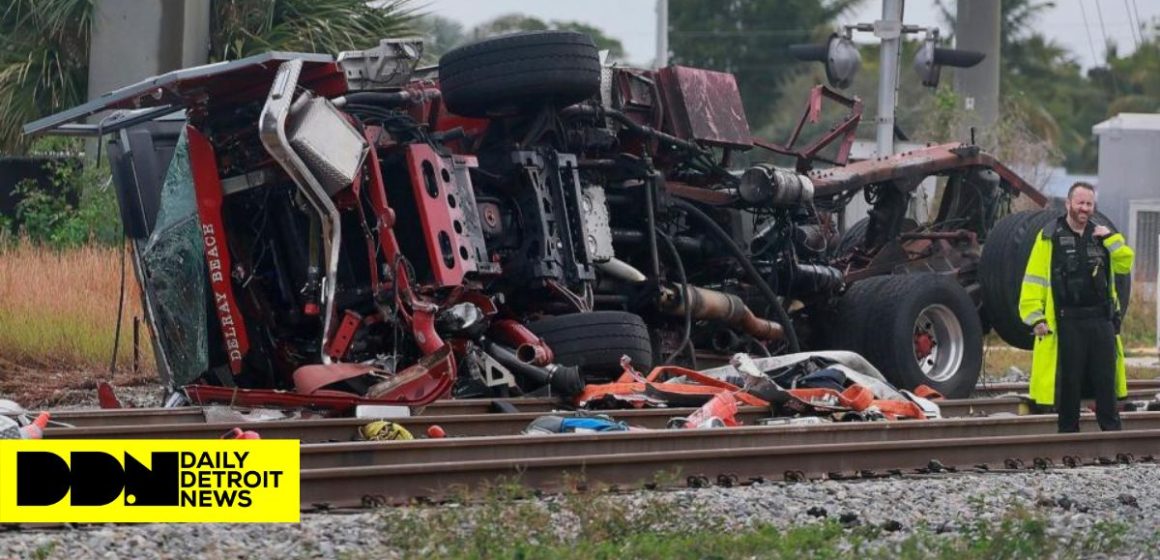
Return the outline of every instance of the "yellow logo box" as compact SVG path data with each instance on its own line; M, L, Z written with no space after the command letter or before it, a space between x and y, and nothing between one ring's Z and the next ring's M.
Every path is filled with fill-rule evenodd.
M0 523L79 522L300 522L299 442L295 440L0 440Z

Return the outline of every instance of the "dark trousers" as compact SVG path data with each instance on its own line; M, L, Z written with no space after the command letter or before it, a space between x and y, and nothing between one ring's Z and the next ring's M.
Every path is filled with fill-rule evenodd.
M1104 318L1071 318L1061 317L1058 323L1058 349L1055 400L1058 413L1058 431L1063 433L1080 431L1080 416L1081 394L1085 383L1094 390L1097 422L1102 431L1114 431L1122 429L1115 392L1116 346L1114 329L1111 320Z

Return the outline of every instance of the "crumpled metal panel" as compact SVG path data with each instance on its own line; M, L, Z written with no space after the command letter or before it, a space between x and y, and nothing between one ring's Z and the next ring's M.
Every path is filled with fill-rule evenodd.
M183 132L178 142L161 191L160 207L155 227L142 252L144 289L149 293L155 315L155 336L163 349L173 376L171 382L176 386L190 383L208 369L205 256L189 157L187 136Z
M752 139L739 90L733 74L679 66L669 66L658 71L657 76L664 97L669 123L676 136L719 146L747 149L752 147Z
M884 157L852 163L845 166L811 170L808 175L814 185L816 198L828 197L876 183L892 181L907 185L909 190L916 188L924 177L970 167L987 168L994 170L1008 187L1042 205L1046 204L1046 197L1012 170L988 153L973 145L952 143L924 147Z

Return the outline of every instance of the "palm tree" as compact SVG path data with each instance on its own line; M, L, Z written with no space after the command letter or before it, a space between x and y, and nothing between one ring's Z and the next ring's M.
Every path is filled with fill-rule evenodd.
M365 0L213 0L210 61L230 60L274 50L297 52L336 52L374 47L383 38L399 36L411 32L416 14L409 0L395 0L372 2Z
M7 0L7 6L0 10L0 152L20 153L28 149L30 143L21 133L22 124L86 101L87 94L89 51L95 0ZM392 0L373 2L365 0L212 0L210 61L234 59L271 50L337 53L342 50L362 49L377 45L379 39L409 32L414 13L409 0Z
M88 56L93 9L91 0L12 0L0 15L0 151L21 151L28 146L19 129L25 122L84 101L87 93Z

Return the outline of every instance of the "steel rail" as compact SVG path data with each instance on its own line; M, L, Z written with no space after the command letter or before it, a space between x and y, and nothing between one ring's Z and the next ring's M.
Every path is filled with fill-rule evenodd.
M265 439L298 439L304 442L351 441L358 427L371 421L365 418L333 418L329 419L299 419L256 422L233 422L148 424L144 423L66 427L50 427L45 432L45 438L97 439L106 438L126 438L137 439L163 437L173 439L195 439L216 438L235 427L241 426L258 432ZM388 418L403 425L414 434L424 434L431 425L439 425L449 436L517 435L533 420L544 414L540 412L421 416ZM989 415L997 413L1026 414L1029 408L1022 400L1013 398L991 398L941 401L944 416L952 417ZM689 416L696 408L655 408L651 409L598 411L634 426L655 429L665 428L671 418ZM745 425L751 425L770 415L766 407L739 407L738 420Z
M1020 393L1026 393L1029 389L1028 383L981 383L975 386L975 390L976 394L987 394L1011 392ZM1156 391L1160 391L1160 379L1136 379L1134 380L1128 380L1127 384L1130 394L1134 393L1141 396L1149 395L1153 395Z
M974 418L945 419L922 422L877 422L724 428L708 430L672 430L574 434L528 435L415 440L308 444L301 446L301 469L307 469L482 460L504 460L561 456L731 448L959 438L986 436L1007 436L1056 433L1056 419L1053 415L1026 417ZM1160 411L1123 414L1124 428L1135 430L1160 430ZM1086 431L1097 431L1094 415L1083 415L1081 422Z
M393 504L420 497L437 498L488 485L505 478L528 487L550 491L565 488L580 480L623 487L665 481L667 472L706 483L719 477L738 482L755 478L793 478L818 477L833 473L887 472L894 469L918 469L934 464L950 467L1015 464L1029 466L1037 463L1063 465L1070 457L1072 461L1133 456L1143 458L1160 454L1160 430L1132 430L1116 432L1069 434L1046 434L873 442L747 447L741 448L611 453L549 457L310 469L301 471L301 502L303 509Z
M53 412L52 420L76 427L178 424L202 424L207 422L205 407L183 407L179 408L141 408L70 411ZM940 401L945 416L962 416L1000 413L1027 414L1029 410L1018 406L1018 399L1011 397L988 397L983 398ZM494 403L502 401L488 399L439 401L421 409L416 416L390 417L396 419L472 415L484 417L490 421L497 416ZM519 412L545 414L554 410L571 411L569 406L554 399L538 398L521 399L503 399L502 402L510 404ZM693 409L681 408L670 408L659 414L666 417L687 416ZM610 411L614 416L618 411Z
M189 423L206 423L206 418L203 407L181 407L177 408L138 408L54 411L52 417L56 421L80 427L142 424L147 425ZM568 410L571 406L553 398L530 398L440 400L416 411L416 416L479 415L494 413L498 402L508 403L521 412L533 412L546 413L556 410ZM977 398L942 401L945 416L953 416L1003 412L1020 413L1018 407L1011 407L1010 397L999 397L998 394L1026 392L1027 385L1006 383L977 387ZM1154 398L1160 390L1160 380L1133 380L1129 382L1128 401Z
M364 418L282 420L246 423L228 422L143 425L101 426L45 429L45 438L63 438L80 439L129 438L136 439L162 437L172 439L189 439L216 438L236 426L256 431L265 439L298 439L305 442L351 441L359 427L372 420ZM533 420L543 413L524 413L426 416L391 418L416 434L424 434L430 425L440 425L449 436L481 436L518 434ZM607 411L611 416L635 426L650 428L664 428L670 418L693 413L691 408ZM746 407L739 414L739 419L748 424L768 415L766 408Z
M206 410L212 407L193 407L161 408L160 407L111 409L52 411L52 420L79 427L84 426L111 426L131 424L167 424L206 423ZM487 414L495 413L495 404L500 402L509 403L521 412L534 412L547 413L554 410L571 408L555 398L516 398L514 399L479 399L441 400L419 409L415 415L430 416L442 415Z
M514 433L511 426L500 428L495 422L500 413L496 413L495 403L503 402L511 405L521 413L547 414L557 409L563 413L569 412L569 406L554 399L542 398L518 398L514 399L473 399L438 401L417 411L419 416L402 416L388 418L402 422L423 424L423 430L428 424L426 418L456 417L449 421L459 426L465 425L459 416L479 416L478 421L493 426L492 428L469 428L457 435L486 435L490 433ZM55 411L52 417L54 421L73 427L130 426L148 426L182 424L206 424L208 407L182 407L178 408L141 408ZM1023 415L1030 414L1032 410L1028 402L1012 396L994 396L980 398L938 401L944 417L983 416L1001 413ZM693 410L688 408L656 409L650 414L665 417L686 416ZM1156 390L1135 388L1128 391L1127 400L1155 398ZM750 412L762 410L752 407L741 407L748 424L755 418ZM641 419L644 427L662 427L652 418ZM271 421L252 423L240 418L238 425L260 425ZM512 422L523 422L527 416L512 417ZM626 411L607 411L612 416L623 415ZM245 410L235 408L243 415ZM1091 402L1085 401L1085 408Z

